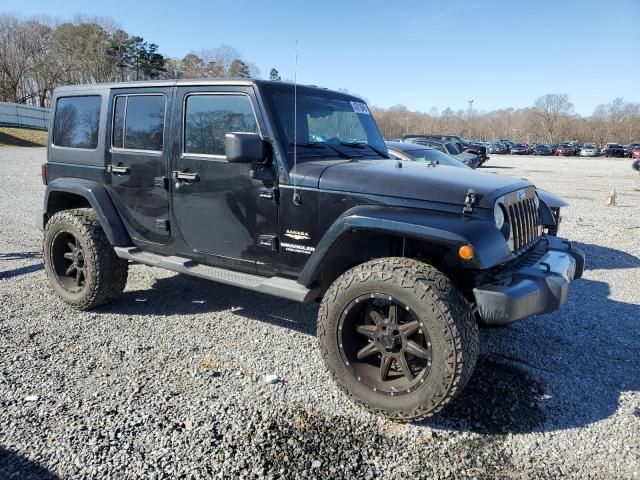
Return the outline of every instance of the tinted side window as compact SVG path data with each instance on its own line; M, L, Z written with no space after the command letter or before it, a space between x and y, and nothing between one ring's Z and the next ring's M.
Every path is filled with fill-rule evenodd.
M76 97L62 97L57 100L54 119L53 134L53 141L54 145L63 147L93 149L97 148L99 129L99 123L101 100L101 96L80 96Z
M243 95L202 95L194 94L187 97L185 108L184 131L184 153L216 155L225 156L225 134L231 132L245 132L258 133L256 121L249 98Z
M113 128L113 134L112 145L118 148L122 148L124 144L124 120L126 105L127 97L123 96L118 96L120 97L116 97L114 109Z
M137 150L162 151L163 145L163 134L165 111L165 97L161 95L131 95L127 96L116 96L114 111L112 143L114 147Z

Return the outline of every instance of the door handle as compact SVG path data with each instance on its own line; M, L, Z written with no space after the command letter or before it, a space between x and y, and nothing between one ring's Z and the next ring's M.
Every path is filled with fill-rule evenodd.
M129 175L130 173L130 168L125 166L117 165L109 165L106 170L110 173L118 175Z
M186 182L191 183L199 182L200 178L198 173L184 172L177 171L173 171L172 174L172 178L178 181L182 181Z

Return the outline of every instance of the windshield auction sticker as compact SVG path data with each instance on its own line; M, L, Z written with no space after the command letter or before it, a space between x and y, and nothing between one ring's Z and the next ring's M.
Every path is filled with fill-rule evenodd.
M366 104L361 102L356 102L352 101L350 102L355 113L360 114L366 115L370 115L370 112Z

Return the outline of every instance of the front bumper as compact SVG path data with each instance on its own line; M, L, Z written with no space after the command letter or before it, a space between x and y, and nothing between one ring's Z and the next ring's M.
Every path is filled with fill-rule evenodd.
M504 325L533 315L549 313L558 309L566 302L569 283L583 275L585 261L584 252L571 246L568 241L556 237L546 236L533 249L511 266L498 274L495 282L474 288L473 292L479 315L483 322L489 325Z

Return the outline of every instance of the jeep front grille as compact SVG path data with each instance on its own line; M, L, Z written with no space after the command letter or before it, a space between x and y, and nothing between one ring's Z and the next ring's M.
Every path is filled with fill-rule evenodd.
M519 253L526 250L537 242L540 236L540 231L538 219L538 211L535 200L535 189L532 187L505 195L501 202L504 206L507 212L507 220L510 225L510 235L509 242L510 246L514 252Z

